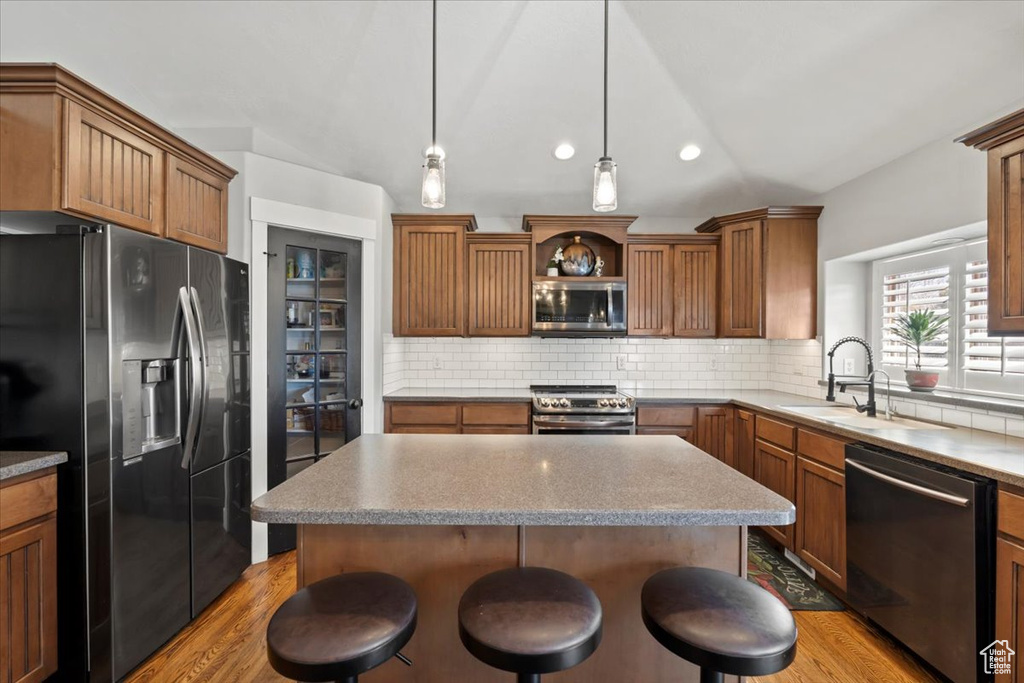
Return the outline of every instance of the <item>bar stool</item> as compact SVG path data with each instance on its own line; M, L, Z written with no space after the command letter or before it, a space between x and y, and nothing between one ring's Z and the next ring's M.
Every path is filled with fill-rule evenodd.
M722 683L724 674L747 676L769 675L785 669L795 659L797 631L790 611L773 595L743 578L713 569L690 567L665 569L649 578L643 586L641 599L643 623L660 644L676 655L701 667L700 683Z
M363 572L341 574L314 583L300 590L277 609L267 628L267 646L269 663L279 674L292 679L311 682L337 681L341 683L356 683L358 675L375 668L395 655L410 664L399 651L410 639L415 629L417 617L417 599L411 587L401 579L385 573Z
M458 611L460 637L467 650L481 661L495 668L516 673L518 683L539 683L542 674L566 670L582 662L596 650L602 636L602 610L598 598L585 583L563 572L540 567L518 567L498 571L484 576L471 585L462 596Z

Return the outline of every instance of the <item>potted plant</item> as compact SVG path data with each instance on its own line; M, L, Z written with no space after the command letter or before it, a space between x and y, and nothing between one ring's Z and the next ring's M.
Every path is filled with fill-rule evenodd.
M559 276L559 265L564 259L562 247L558 247L547 265L547 276Z
M905 368L906 381L911 391L930 392L934 390L938 382L939 372L921 369L921 350L923 346L935 340L946 331L949 316L929 309L899 315L894 322L893 332L900 341L916 354L915 369Z

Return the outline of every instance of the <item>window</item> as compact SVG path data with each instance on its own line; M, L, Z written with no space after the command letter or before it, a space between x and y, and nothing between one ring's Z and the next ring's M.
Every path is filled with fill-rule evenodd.
M1019 397L1024 395L1024 338L989 337L987 333L987 268L986 241L982 239L958 245L876 261L873 265L875 301L872 330L875 347L881 349L880 366L892 375L895 382L903 382L902 369L915 367L916 354L905 347L891 331L897 315L927 309L951 316L947 332L921 350L921 368L939 372L939 386L946 389Z

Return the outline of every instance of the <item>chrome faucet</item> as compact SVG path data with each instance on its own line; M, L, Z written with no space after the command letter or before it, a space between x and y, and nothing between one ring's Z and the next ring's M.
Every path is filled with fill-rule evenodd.
M893 407L891 395L891 379L888 373L884 369L878 368L869 376L869 380L874 381L874 375L881 372L885 377L887 383L886 390L885 419L891 421L896 412L894 407Z
M838 383L841 393L845 393L847 386L866 386L868 390L868 401L862 405L854 398L857 411L865 413L870 417L876 417L876 404L875 400L873 355L869 344L864 339L850 336L842 338L833 345L827 354L829 359L828 390L825 401L835 402L835 387ZM867 356L867 374L864 379L857 381L836 381L833 369L834 353L841 346L849 342L859 343L865 348Z

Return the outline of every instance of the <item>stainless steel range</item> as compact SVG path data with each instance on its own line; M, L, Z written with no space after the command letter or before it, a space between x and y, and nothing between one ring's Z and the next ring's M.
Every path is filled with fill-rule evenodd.
M627 394L620 392L612 385L532 385L532 397L533 434L635 434L635 399Z

